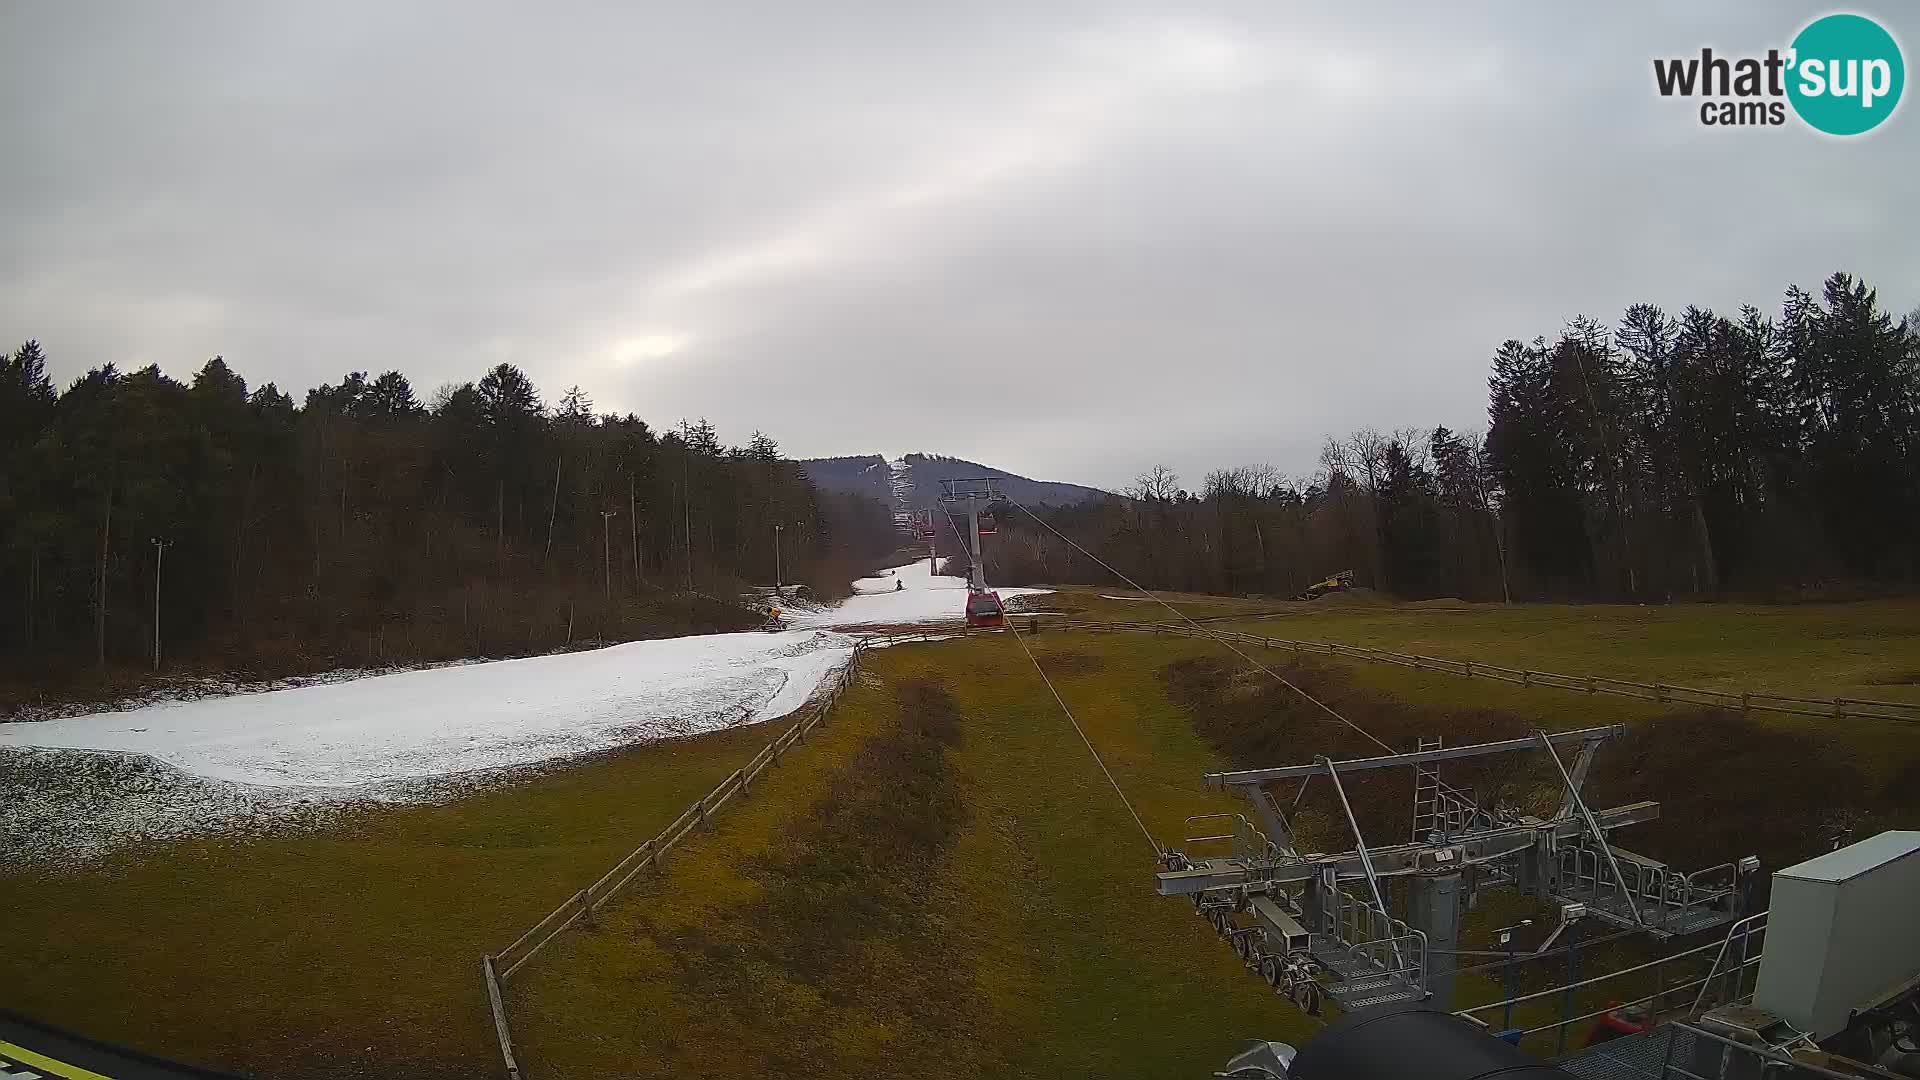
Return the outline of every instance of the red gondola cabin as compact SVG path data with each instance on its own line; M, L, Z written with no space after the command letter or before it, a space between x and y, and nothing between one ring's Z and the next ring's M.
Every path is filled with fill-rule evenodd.
M987 591L969 591L965 609L966 620L969 626L995 627L1004 625L1004 610L997 592Z

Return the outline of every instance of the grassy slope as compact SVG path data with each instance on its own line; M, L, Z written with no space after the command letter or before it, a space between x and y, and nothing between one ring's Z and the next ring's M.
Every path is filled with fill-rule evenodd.
M1163 594L1190 617L1265 614L1223 625L1251 634L1375 647L1455 659L1476 658L1508 666L1721 689L1920 702L1920 599L1788 606L1684 605L1473 605L1457 609L1319 602L1308 604ZM1506 684L1352 661L1355 681L1408 700L1448 707L1482 706L1541 714L1553 728L1644 719L1669 711L1656 704ZM1756 713L1767 727L1789 733L1835 737L1836 749L1870 777L1880 781L1920 760L1920 732L1911 725L1855 719L1840 721ZM1157 602L1111 600L1100 594L1127 595L1127 590L1076 587L1060 593L1056 606L1093 621L1178 621Z
M770 733L751 729L612 755L441 807L384 808L334 830L249 843L214 840L157 847L78 872L0 875L8 940L0 961L8 1006L157 1052L269 1076L376 1075L468 1076L497 1069L476 972L478 954L500 946L750 755ZM625 1073L677 1055L699 1062L732 1052L725 1039L675 1041L676 962L621 927L733 925L755 900L751 855L777 850L793 818L805 819L861 743L893 722L891 688L924 677L946 685L963 715L963 741L946 755L970 815L927 886L926 914L908 928L944 950L933 957L888 957L877 939L873 971L914 961L963 969L972 990L947 995L957 1031L974 1033L970 1062L993 1074L1156 1075L1215 1066L1238 1037L1299 1038L1306 1022L1256 984L1181 902L1153 896L1146 846L1011 639L999 637L883 651L833 727L676 859L671 875L622 899L596 933L569 938L536 961L512 990L518 1035L541 1075L586 1075L612 1061ZM1752 670L1778 690L1845 676L1860 682L1920 669L1914 606L1889 603L1744 611L1709 608L1323 611L1254 623L1250 630L1455 654L1484 650L1501 663L1709 683ZM1196 779L1220 763L1165 694L1158 673L1172 659L1213 648L1182 639L1045 633L1035 645L1156 837L1179 838L1184 816L1232 806ZM1650 704L1353 664L1354 681L1408 700L1511 708L1554 726L1651 717ZM1912 729L1779 719L1830 735L1875 776L1920 755ZM882 1008L848 1029L840 1060L864 1063L914 1033L912 1017ZM1061 600L1123 619L1149 619L1144 606L1068 594ZM1864 697L1912 694L1911 687L1885 686ZM1223 602L1194 613L1258 609ZM804 1030L804 1011L778 1018Z
M1654 606L1479 605L1457 610L1404 607L1331 607L1303 604L1304 613L1282 615L1245 626L1249 632L1389 648L1445 657L1486 656L1503 665L1730 689L1920 701L1920 601L1902 600L1850 604L1767 607L1686 605Z
M1920 599L1792 606L1479 604L1455 608L1427 608L1386 603L1350 603L1337 596L1313 603L1264 601L1159 593L1192 618L1245 614L1249 619L1229 625L1249 633L1385 648L1451 658L1479 657L1510 666L1738 690L1744 689L1920 702ZM1161 603L1107 597L1131 595L1131 590L1069 587L1048 606L1102 621L1178 621Z
M1639 606L1483 605L1455 611L1399 607L1328 609L1233 624L1248 633L1340 642L1450 658L1482 658L1507 666L1665 682L1732 691L1746 690L1920 702L1920 684L1899 681L1920 674L1920 601L1898 601L1785 607ZM1443 705L1481 705L1569 717L1641 719L1667 711L1656 704L1433 674L1353 661L1357 680L1407 700ZM1833 739L1836 749L1869 776L1880 780L1920 759L1920 730L1911 725L1859 719L1834 720L1757 712L1754 717L1772 730Z
M968 815L915 912L873 950L908 940L934 944L911 962L962 973L969 992L919 999L872 962L873 978L810 997L795 990L782 966L752 959L713 970L703 956L733 957L782 933L759 910L767 887L766 860L792 840L785 822L828 812L818 800L835 782L817 773L782 775L757 792L752 807L691 844L665 880L653 881L613 908L596 932L571 938L530 968L512 1001L527 1059L542 1076L714 1075L732 1060L753 1076L926 1075L929 1053L966 1076L1181 1075L1222 1061L1239 1039L1300 1037L1311 1025L1252 978L1182 902L1153 895L1153 853L1012 641L999 637L877 653L837 727L864 737L895 722L894 688L924 679L947 688L962 714L962 740L948 755ZM1155 670L1180 643L1042 635L1038 647L1068 701L1157 836L1178 837L1185 815L1226 806L1196 783L1200 773L1219 764L1155 685ZM751 1030L707 1023L708 1016L739 1015L741 986L768 1002ZM804 1059L782 1054L798 1041L814 1048ZM823 1023L841 1033L828 1044L817 1042ZM867 864L866 874L891 874L887 865Z
M71 872L22 872L0 877L0 921L7 927L0 967L5 1005L84 1032L183 1060L261 1075L471 1077L498 1066L478 974L479 956L503 946L758 750L773 732L760 726L617 753L442 806L388 808L359 815L337 830L246 843L219 839L160 846Z

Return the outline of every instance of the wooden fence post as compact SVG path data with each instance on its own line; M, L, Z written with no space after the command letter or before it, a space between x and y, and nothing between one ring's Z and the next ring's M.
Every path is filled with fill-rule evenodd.
M1750 715L1751 705L1751 693L1748 691L1743 691L1741 695L1741 710L1743 716Z
M483 975L487 989L498 1041L509 1080L520 1080L520 1071L512 1050L511 1039L493 957L487 955L483 960Z
M698 824L704 829L711 829L710 820L706 804L706 800L704 796L695 801L694 808L698 816Z
M1523 687L1530 687L1533 673L1531 670L1524 670L1522 673L1523 677L1522 682Z
M1595 693L1595 682L1593 676L1589 675L1585 677L1585 689L1587 694L1591 695Z
M1464 676L1470 678L1473 676L1473 661L1469 659L1465 663Z

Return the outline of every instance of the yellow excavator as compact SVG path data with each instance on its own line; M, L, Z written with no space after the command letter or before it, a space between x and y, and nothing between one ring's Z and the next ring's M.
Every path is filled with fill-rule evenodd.
M1328 593L1347 590L1353 587L1354 571L1350 569L1340 571L1310 586L1293 599L1303 601L1316 599Z

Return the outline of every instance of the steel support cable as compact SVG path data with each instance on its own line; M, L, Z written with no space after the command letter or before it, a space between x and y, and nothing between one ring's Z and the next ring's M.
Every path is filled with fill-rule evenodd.
M1138 592L1157 602L1190 625L1202 635L1216 641L1254 667L1293 691L1297 695L1391 754L1396 752L1392 747L1286 678L1239 649L1229 640L1206 628L1163 598L1143 587L1051 525L1016 500L1008 498L1009 502L1050 532ZM1452 793L1464 799L1464 795L1443 784Z
M1569 950L1565 946L1544 952L1513 952L1511 963L1517 964L1546 959L1564 957ZM1579 941L1578 948L1589 949L1642 932L1637 929L1623 929L1601 937ZM1505 958L1456 968L1456 974L1460 974L1494 969L1506 966L1509 961ZM1429 953L1462 956L1487 956L1506 957L1504 953L1487 950L1453 950L1429 949ZM1663 959L1674 959L1687 953L1671 954Z
M1151 846L1157 859L1161 856L1162 850L1100 755L1044 670L1021 634L1009 620L1006 627L1028 658L1080 738L1087 747L1092 757Z
M1062 712L1084 744L1098 767L1152 848L1156 859L1161 856L1162 850L1118 782L1085 732L1011 619L1007 618L1003 608L1002 615L1006 628L1030 661ZM952 530L964 550L969 548L960 534L952 514L943 510ZM980 573L984 581L984 566Z

